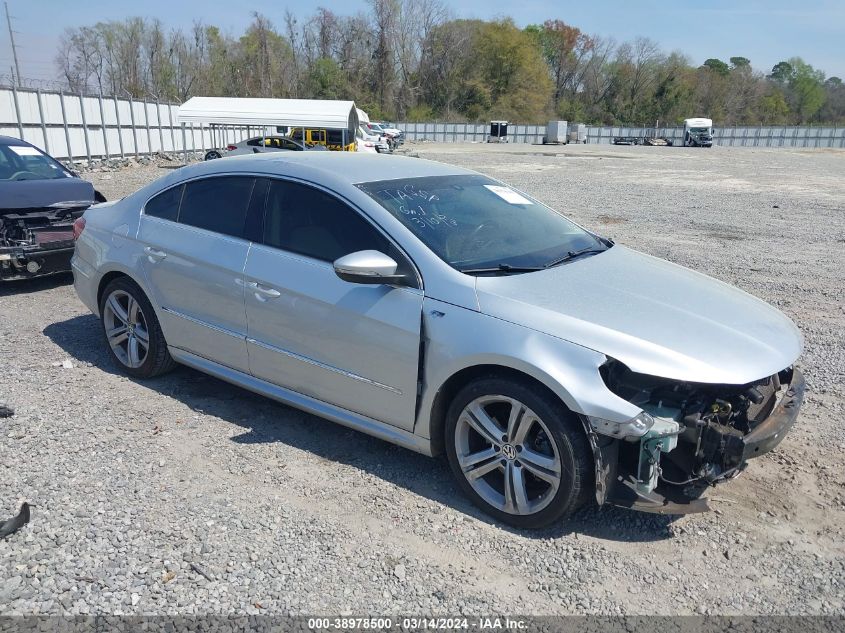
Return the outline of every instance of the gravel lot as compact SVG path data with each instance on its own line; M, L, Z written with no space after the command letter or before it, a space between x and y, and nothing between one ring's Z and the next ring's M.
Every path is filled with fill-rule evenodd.
M477 169L505 180L626 245L696 269L736 285L780 307L799 325L807 341L802 363L811 388L799 424L778 450L755 461L742 477L712 492L714 512L682 518L657 517L609 508L583 510L571 523L541 532L518 532L488 521L459 494L446 465L274 403L185 368L153 381L137 382L122 376L110 365L96 319L83 308L66 276L0 287L0 399L16 408L16 416L0 421L0 516L11 516L23 498L34 504L30 525L0 543L0 613L150 613L453 614L460 613L741 614L845 613L845 471L845 386L845 152L832 150L561 147L410 144L406 152ZM110 198L123 195L166 172L161 166L145 165L86 175Z

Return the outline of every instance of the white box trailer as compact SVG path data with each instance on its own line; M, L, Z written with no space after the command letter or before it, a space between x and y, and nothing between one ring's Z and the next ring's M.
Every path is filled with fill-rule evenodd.
M546 134L543 139L543 144L566 144L568 140L568 122L564 120L548 121Z
M568 142L571 143L587 144L587 128L586 124L578 123L577 124L573 124L569 127L568 136Z

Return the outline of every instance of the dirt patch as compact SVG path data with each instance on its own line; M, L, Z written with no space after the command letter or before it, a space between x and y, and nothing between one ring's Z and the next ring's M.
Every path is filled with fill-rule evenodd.
M608 225L616 225L626 223L629 221L626 217L603 214L598 216L597 215L597 220L602 223Z

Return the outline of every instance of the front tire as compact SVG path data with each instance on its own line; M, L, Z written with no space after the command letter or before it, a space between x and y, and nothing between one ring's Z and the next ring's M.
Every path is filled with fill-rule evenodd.
M591 496L593 483L593 456L585 434L575 418L558 399L539 386L492 376L474 381L461 390L453 401L447 414L445 440L448 460L459 485L475 505L498 520L518 528L541 528L571 514Z
M125 373L138 378L150 378L165 373L174 367L175 363L169 353L161 328L151 304L139 286L127 277L121 277L110 282L103 292L100 305L101 325L112 359Z

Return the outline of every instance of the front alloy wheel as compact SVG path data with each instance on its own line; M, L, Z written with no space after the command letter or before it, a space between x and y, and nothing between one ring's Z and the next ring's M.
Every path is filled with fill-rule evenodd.
M561 462L556 448L549 438L550 432L542 420L520 400L500 395L491 395L475 399L464 408L459 417L455 438L457 460L468 483L485 502L501 511L518 515L530 515L547 507L560 487L561 477Z
M514 377L489 376L475 380L460 390L453 400L447 413L445 431L445 449L451 467L461 488L477 506L500 521L521 528L543 527L574 511L591 496L594 488L593 455L585 432L578 420L554 394L541 385Z

